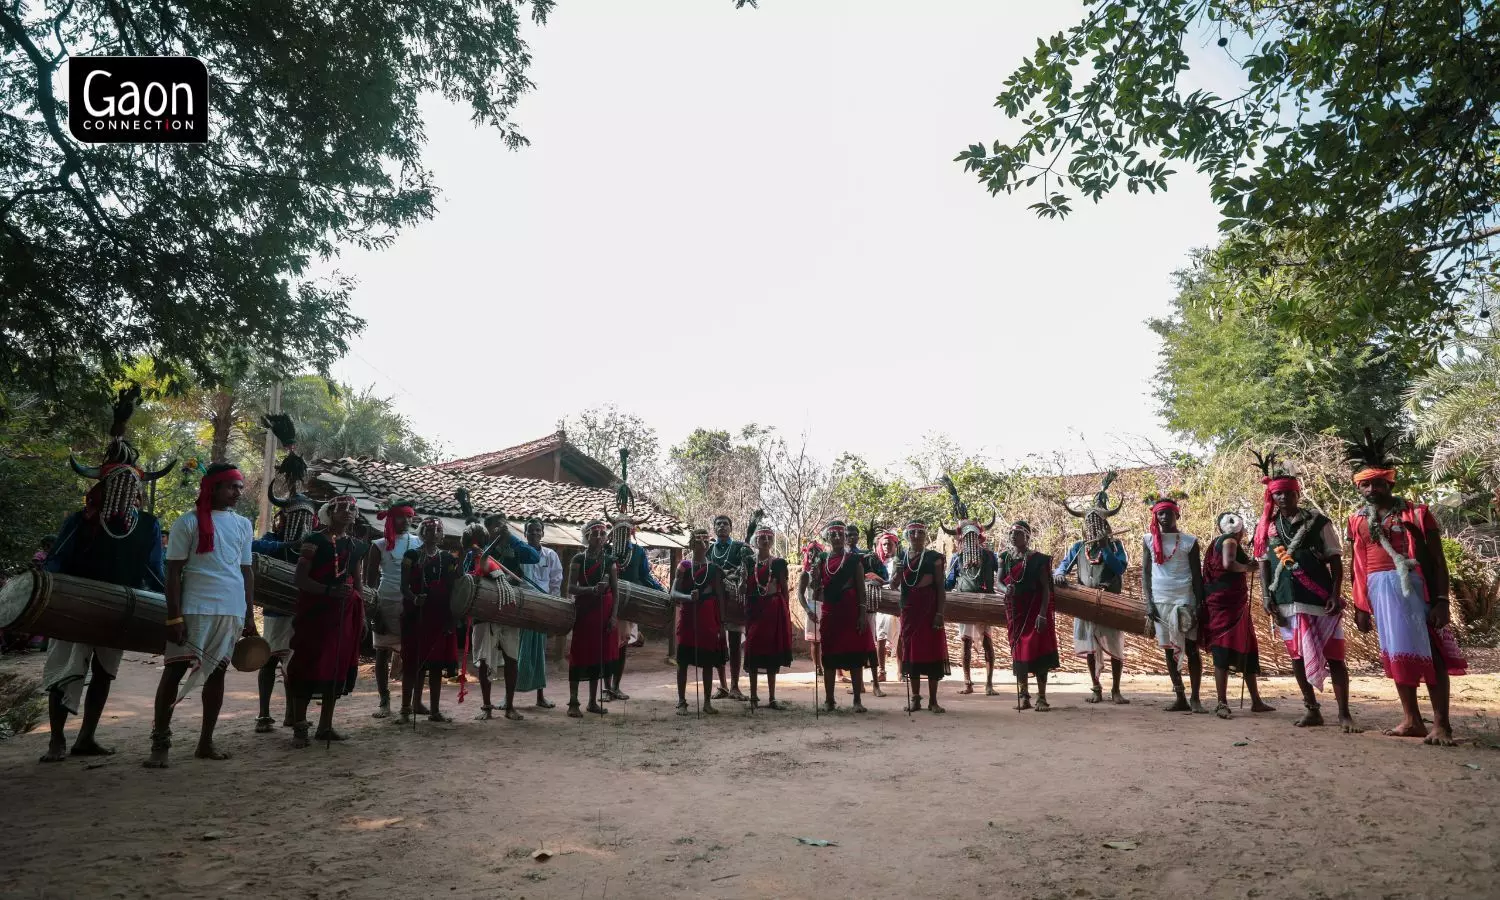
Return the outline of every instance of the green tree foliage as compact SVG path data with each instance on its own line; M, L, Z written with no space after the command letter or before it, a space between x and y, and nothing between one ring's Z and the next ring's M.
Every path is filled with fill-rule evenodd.
M283 385L282 408L295 422L298 432L298 450L306 460L364 456L415 465L433 463L439 454L436 447L413 430L408 419L395 410L392 398L378 396L371 385L360 390L314 375L307 375L290 380ZM255 433L258 447L265 433L257 427ZM258 410L264 410L264 399Z
M658 473L660 446L656 430L638 415L622 411L614 404L610 403L586 409L557 423L572 444L619 474L619 449L630 449L630 475L632 482L646 484L654 481Z
M1410 369L1393 353L1350 341L1321 349L1295 339L1251 309L1222 306L1208 297L1207 287L1212 279L1207 253L1199 252L1188 269L1176 273L1178 291L1169 316L1148 322L1162 339L1155 394L1169 428L1206 446L1297 433L1357 434L1365 426L1381 427L1398 421L1404 394L1410 382Z
M994 193L1039 188L1038 215L1064 217L1077 194L1096 201L1123 182L1129 192L1165 190L1173 163L1187 163L1208 177L1227 239L1219 255L1221 301L1263 309L1270 323L1324 345L1379 339L1410 356L1429 356L1460 325L1475 276L1492 268L1500 195L1500 131L1495 125L1500 98L1500 6L1483 0L1345 0L1275 3L1258 0L1091 0L1079 25L1042 40L1007 80L995 104L1026 129L1014 142L974 143L957 157ZM1242 88L1227 96L1181 86L1194 46L1222 56L1242 74Z
M310 3L226 4L188 0L84 2L21 0L0 9L0 216L0 379L41 396L104 390L137 353L150 353L165 367L185 367L199 383L218 384L217 361L245 349L277 371L324 370L363 323L348 310L349 279L308 279L309 264L335 255L341 241L371 249L386 246L398 230L433 214L437 190L421 156L426 140L417 100L432 93L468 106L476 123L491 128L512 148L526 142L508 118L529 82L530 55L520 33L525 17L543 23L553 0ZM210 140L204 145L79 144L66 134L64 100L53 87L68 54L189 55L204 59L211 77Z
M1448 484L1458 492L1461 506L1475 519L1500 520L1500 339L1491 331L1463 336L1447 359L1418 378L1409 392L1408 409L1414 420L1418 444L1429 453L1430 472L1436 482Z

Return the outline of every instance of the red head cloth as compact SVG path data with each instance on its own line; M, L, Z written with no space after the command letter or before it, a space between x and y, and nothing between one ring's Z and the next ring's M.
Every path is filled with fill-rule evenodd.
M1176 500L1165 498L1158 501L1151 507L1149 528L1153 545L1153 556L1156 563L1160 565L1167 561L1162 549L1162 538L1157 514L1160 510L1169 508L1175 511L1180 511Z
M394 516L401 515L409 519L415 516L415 510L410 506L395 506L386 510L377 512L376 518L385 522L384 529L384 537L386 541L386 550L393 553L397 536Z
M1261 480L1265 486L1263 501L1263 513L1256 526L1253 542L1254 554L1257 559L1265 556L1268 542L1270 526L1275 507L1272 493L1290 491L1300 494L1302 489L1299 480L1294 476L1265 477Z
M1381 480L1394 484L1396 480L1396 470L1392 468L1366 468L1361 470L1353 476L1353 480L1356 485L1361 485L1368 481Z
M899 546L900 536L889 530L884 530L877 536L875 549L877 556L883 564L887 562L894 556L892 545Z
M816 541L812 541L807 546L803 548L801 567L804 572L810 571L812 567L815 555L825 550L822 544Z
M197 553L208 553L214 550L214 530L212 516L213 495L215 486L221 483L236 481L243 481L243 476L237 468L230 468L203 477L200 482L200 488L195 507L195 515L198 534Z

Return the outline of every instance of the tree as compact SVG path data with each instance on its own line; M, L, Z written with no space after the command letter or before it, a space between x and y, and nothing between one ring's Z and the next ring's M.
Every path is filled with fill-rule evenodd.
M611 403L586 409L557 423L571 443L619 475L618 454L621 447L630 449L631 482L652 485L659 476L659 440L655 429L637 414L622 412L615 404Z
M304 375L289 381L283 386L282 410L292 417L298 432L298 451L306 459L357 457L370 457L413 465L424 465L436 461L438 453L432 444L413 431L408 420L394 409L392 398L376 396L373 385L356 391L349 386L314 375ZM257 427L257 441L264 441L264 432Z
M779 436L767 431L757 440L762 478L761 494L768 519L778 531L783 543L783 552L790 556L816 534L822 523L832 516L833 509L830 471L808 451L808 436L804 433L795 449Z
M229 5L191 0L113 0L106 4L19 1L0 10L0 241L0 378L43 398L90 391L97 397L137 353L150 353L162 368L184 368L203 384L218 384L216 362L238 352L266 360L274 371L325 370L363 324L347 307L352 284L347 278L309 279L309 264L334 256L343 240L367 249L387 246L399 229L433 215L437 190L421 159L426 138L417 100L432 92L468 106L476 123L492 128L512 149L526 142L508 118L529 82L530 55L520 33L524 16L543 24L553 0L497 0L487 3L420 0L395 5L365 0L342 4ZM211 134L205 145L80 144L64 133L65 109L53 81L69 54L186 55L202 58L211 74Z
M1408 408L1414 419L1418 443L1430 453L1430 471L1434 481L1452 484L1459 493L1461 505L1479 519L1500 517L1500 339L1492 332L1465 335L1451 357L1416 379L1408 396Z
M744 525L753 509L762 508L762 466L760 452L753 442L765 434L767 430L753 424L743 427L736 436L727 431L696 428L681 445L671 447L663 474L660 498L664 505L685 522L708 526L713 515L728 514L739 525Z
M1163 416L1171 430L1207 446L1297 433L1355 435L1366 425L1378 427L1399 421L1403 396L1410 383L1411 371L1395 353L1374 346L1346 343L1318 348L1292 338L1253 310L1220 306L1206 295L1211 276L1207 251L1197 251L1190 267L1175 274L1178 289L1170 315L1147 323L1162 339L1155 392Z
M1482 0L1342 0L1278 3L1255 0L1094 0L1081 24L1043 40L1009 77L995 104L1026 128L1016 141L972 144L956 158L994 193L1041 187L1034 210L1043 217L1067 216L1076 193L1096 201L1123 182L1128 192L1166 190L1171 163L1186 162L1208 177L1227 240L1218 255L1220 301L1261 308L1270 324L1326 347L1345 342L1385 341L1407 357L1428 357L1461 324L1474 279L1494 263L1494 240L1500 233L1500 129L1494 127L1500 104L1499 6ZM1228 98L1203 89L1186 92L1178 83L1190 66L1189 47L1212 42L1243 75L1243 90Z

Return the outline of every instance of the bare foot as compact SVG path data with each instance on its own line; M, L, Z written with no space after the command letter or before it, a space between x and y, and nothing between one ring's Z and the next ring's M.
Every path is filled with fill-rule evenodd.
M771 700L767 705L769 709L777 711L784 711L790 708L789 706L785 701Z
M78 739L69 752L71 756L88 757L113 756L115 752L112 748L107 748L100 745L92 739Z
M1102 687L1095 687L1091 689L1091 695L1086 698L1086 702L1093 704L1101 703L1103 700Z
M985 692L985 696L996 696L1000 693L991 685L986 685Z
M920 711L922 708L920 701L913 700L905 706L904 710L910 713L913 712Z
M1226 720L1232 718L1232 711L1227 703L1219 703L1215 709L1215 715L1220 718Z
M711 702L706 700L703 705L702 711L704 715L717 715L720 711L715 707L713 706Z
M972 682L966 682L964 688L958 693L963 694L974 694L974 688Z
M313 735L313 739L319 741L324 741L341 742L347 740L344 736L332 728L325 730L319 730Z
M937 704L933 703L929 705L929 712L936 714L945 714L946 709Z
M1118 705L1128 705L1132 702L1123 696L1123 694L1117 690L1111 692L1111 703Z
M1199 700L1191 700L1190 705L1191 711L1196 714L1207 714L1209 711Z
M169 750L153 750L149 755L147 760L142 763L143 767L151 769L165 769L169 767Z
M507 708L504 714L504 716L507 720L516 721L524 720L524 716L513 709Z
M1186 700L1185 696L1179 694L1173 704L1165 708L1164 711L1171 712L1189 712L1191 708Z
M829 700L824 703L824 710L828 712L833 712L837 711L837 707L835 701Z
M255 721L255 733L263 734L273 732L275 728L275 723L273 718L269 716L258 717Z
M853 711L858 714L862 714L867 712L866 708L862 704L858 699L853 704Z
M621 701L628 701L631 697L620 690L616 689L612 692L614 699Z
M730 699L741 702L747 701L748 698L736 687L731 690L728 696Z
M383 719L391 717L392 713L391 708L389 704L383 704L378 707L376 712L372 714L372 718Z
M291 745L293 749L304 749L310 746L311 742L306 727L301 728L294 726L294 736Z
M1031 697L1027 694L1023 694L1017 707L1017 710L1022 711L1032 709Z
M566 715L572 718L582 718L582 713L578 704L569 702Z
M1385 729L1381 732L1386 736L1401 737L1426 738L1428 732L1424 725L1420 723L1403 722L1400 726Z
M1424 744L1432 746L1454 747L1458 744L1453 737L1450 728L1441 726L1435 724L1430 735L1424 739Z
M720 685L715 691L711 699L729 699L731 695L726 687Z
M445 715L438 711L434 711L428 714L428 721L435 723L452 723L452 718Z
M224 761L231 758L231 754L227 752L218 750L212 743L206 744L200 743L194 753L195 758L216 761Z
M65 740L61 738L50 741L48 751L44 755L39 758L39 762L44 763L60 762L66 760L68 753Z
M491 720L493 717L494 706L482 706L479 712L474 716L474 720L477 721Z
M411 710L407 709L402 709L394 723L401 727L412 723L413 717Z
M1252 712L1257 713L1274 712L1275 708L1262 701L1257 701L1252 704Z
M602 705L596 702L591 702L586 706L586 711L593 714L602 715L607 714L608 710Z
M1342 733L1351 734L1356 734L1363 733L1364 729L1358 725L1351 715L1340 715L1338 720Z
M420 715L425 715L429 713L428 708L418 700L414 707L415 714Z
M882 698L888 696L878 684L873 687L872 695L878 698Z
M1316 727L1323 726L1325 723L1319 708L1315 706L1313 707L1308 707L1304 715L1293 723L1295 727Z
M1045 712L1050 711L1051 707L1045 697L1039 697L1036 703L1035 710L1039 712Z

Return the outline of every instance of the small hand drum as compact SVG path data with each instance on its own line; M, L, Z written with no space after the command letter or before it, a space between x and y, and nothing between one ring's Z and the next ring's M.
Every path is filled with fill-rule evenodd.
M270 660L272 651L268 642L258 635L240 637L232 651L231 662L236 670L242 672L251 672L260 670Z

